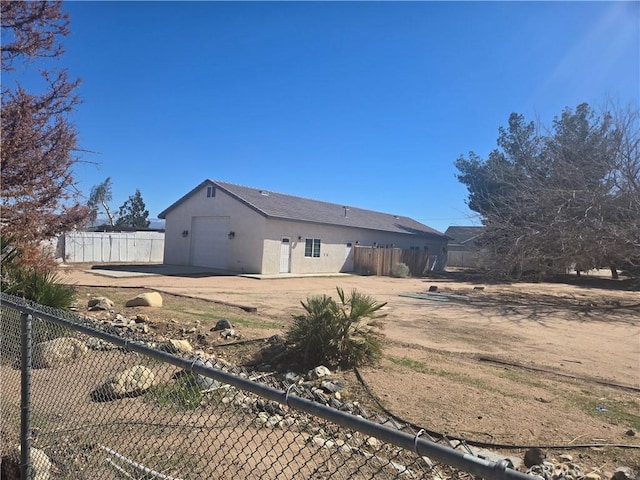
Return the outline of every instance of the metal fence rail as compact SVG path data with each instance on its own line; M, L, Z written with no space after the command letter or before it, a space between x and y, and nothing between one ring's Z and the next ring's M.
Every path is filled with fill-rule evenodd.
M432 480L463 477L468 474L490 479L528 480L534 478L506 467L506 462L495 463L429 440L429 436L382 418L349 413L305 398L307 391L295 382L282 381L268 375L246 371L213 358L178 356L144 342L98 330L82 316L50 309L2 294L0 340L0 452L4 457L20 452L24 479L28 467L35 478L38 471L50 470L55 478L102 479L120 478L153 479L249 478L253 479L308 478L356 479L425 478ZM28 351L30 336L33 340L32 352Z

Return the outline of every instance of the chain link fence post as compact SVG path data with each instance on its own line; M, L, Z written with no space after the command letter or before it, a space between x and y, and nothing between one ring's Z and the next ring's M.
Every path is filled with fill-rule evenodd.
M31 446L31 378L32 356L32 315L27 313L22 313L21 316L21 437L20 466L21 478L25 480L31 480L30 450Z

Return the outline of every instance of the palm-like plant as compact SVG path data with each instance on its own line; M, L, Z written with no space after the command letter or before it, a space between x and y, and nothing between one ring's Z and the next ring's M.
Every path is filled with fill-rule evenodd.
M59 278L57 274L48 268L39 268L29 267L23 264L21 256L22 252L14 246L14 237L0 234L0 257L2 262L1 277L2 292L26 298L42 305L48 306L59 309L68 309L72 303L75 295L75 289L71 286L59 283Z
M378 320L384 316L377 313L386 303L378 303L370 296L361 294L355 290L347 297L342 289L337 288L340 303L326 295L309 297L306 302L301 303L307 314L294 316L294 323L287 333L287 339L292 351L300 360L305 367L312 367L322 363L332 365L339 365L344 367L361 365L374 359L380 355L381 349L379 326Z

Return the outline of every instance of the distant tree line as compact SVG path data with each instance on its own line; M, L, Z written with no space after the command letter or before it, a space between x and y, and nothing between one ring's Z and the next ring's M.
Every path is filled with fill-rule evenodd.
M637 109L615 107L599 113L583 102L574 109L566 108L548 128L525 120L521 114L511 114L507 128L500 128L496 147L485 160L472 152L456 160L457 178L469 189L468 206L482 217L487 232L483 235L483 245L487 253L486 266L491 272L504 276L517 277L528 272L545 275L563 272L571 266L578 272L594 268L610 267L614 278L621 269L633 275L640 275L640 160L639 156L640 116Z

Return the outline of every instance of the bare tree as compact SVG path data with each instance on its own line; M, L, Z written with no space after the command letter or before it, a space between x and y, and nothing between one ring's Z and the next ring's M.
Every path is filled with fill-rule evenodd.
M63 53L59 38L68 34L68 16L62 12L61 2L1 2L3 86L2 90L1 199L3 229L12 236L25 253L26 259L36 260L39 242L84 223L88 209L79 203L79 193L75 187L72 169L78 158L73 154L78 148L76 128L68 121L68 116L80 101L74 93L79 81L69 79L65 70L39 70L44 85L43 92L29 93L19 84L19 77L36 59L40 62L47 57L58 58Z
M89 209L88 222L91 223L95 223L101 206L104 212L107 216L110 226L114 226L114 218L109 206L109 202L113 199L112 192L112 185L111 178L107 177L103 182L92 187L87 205Z

